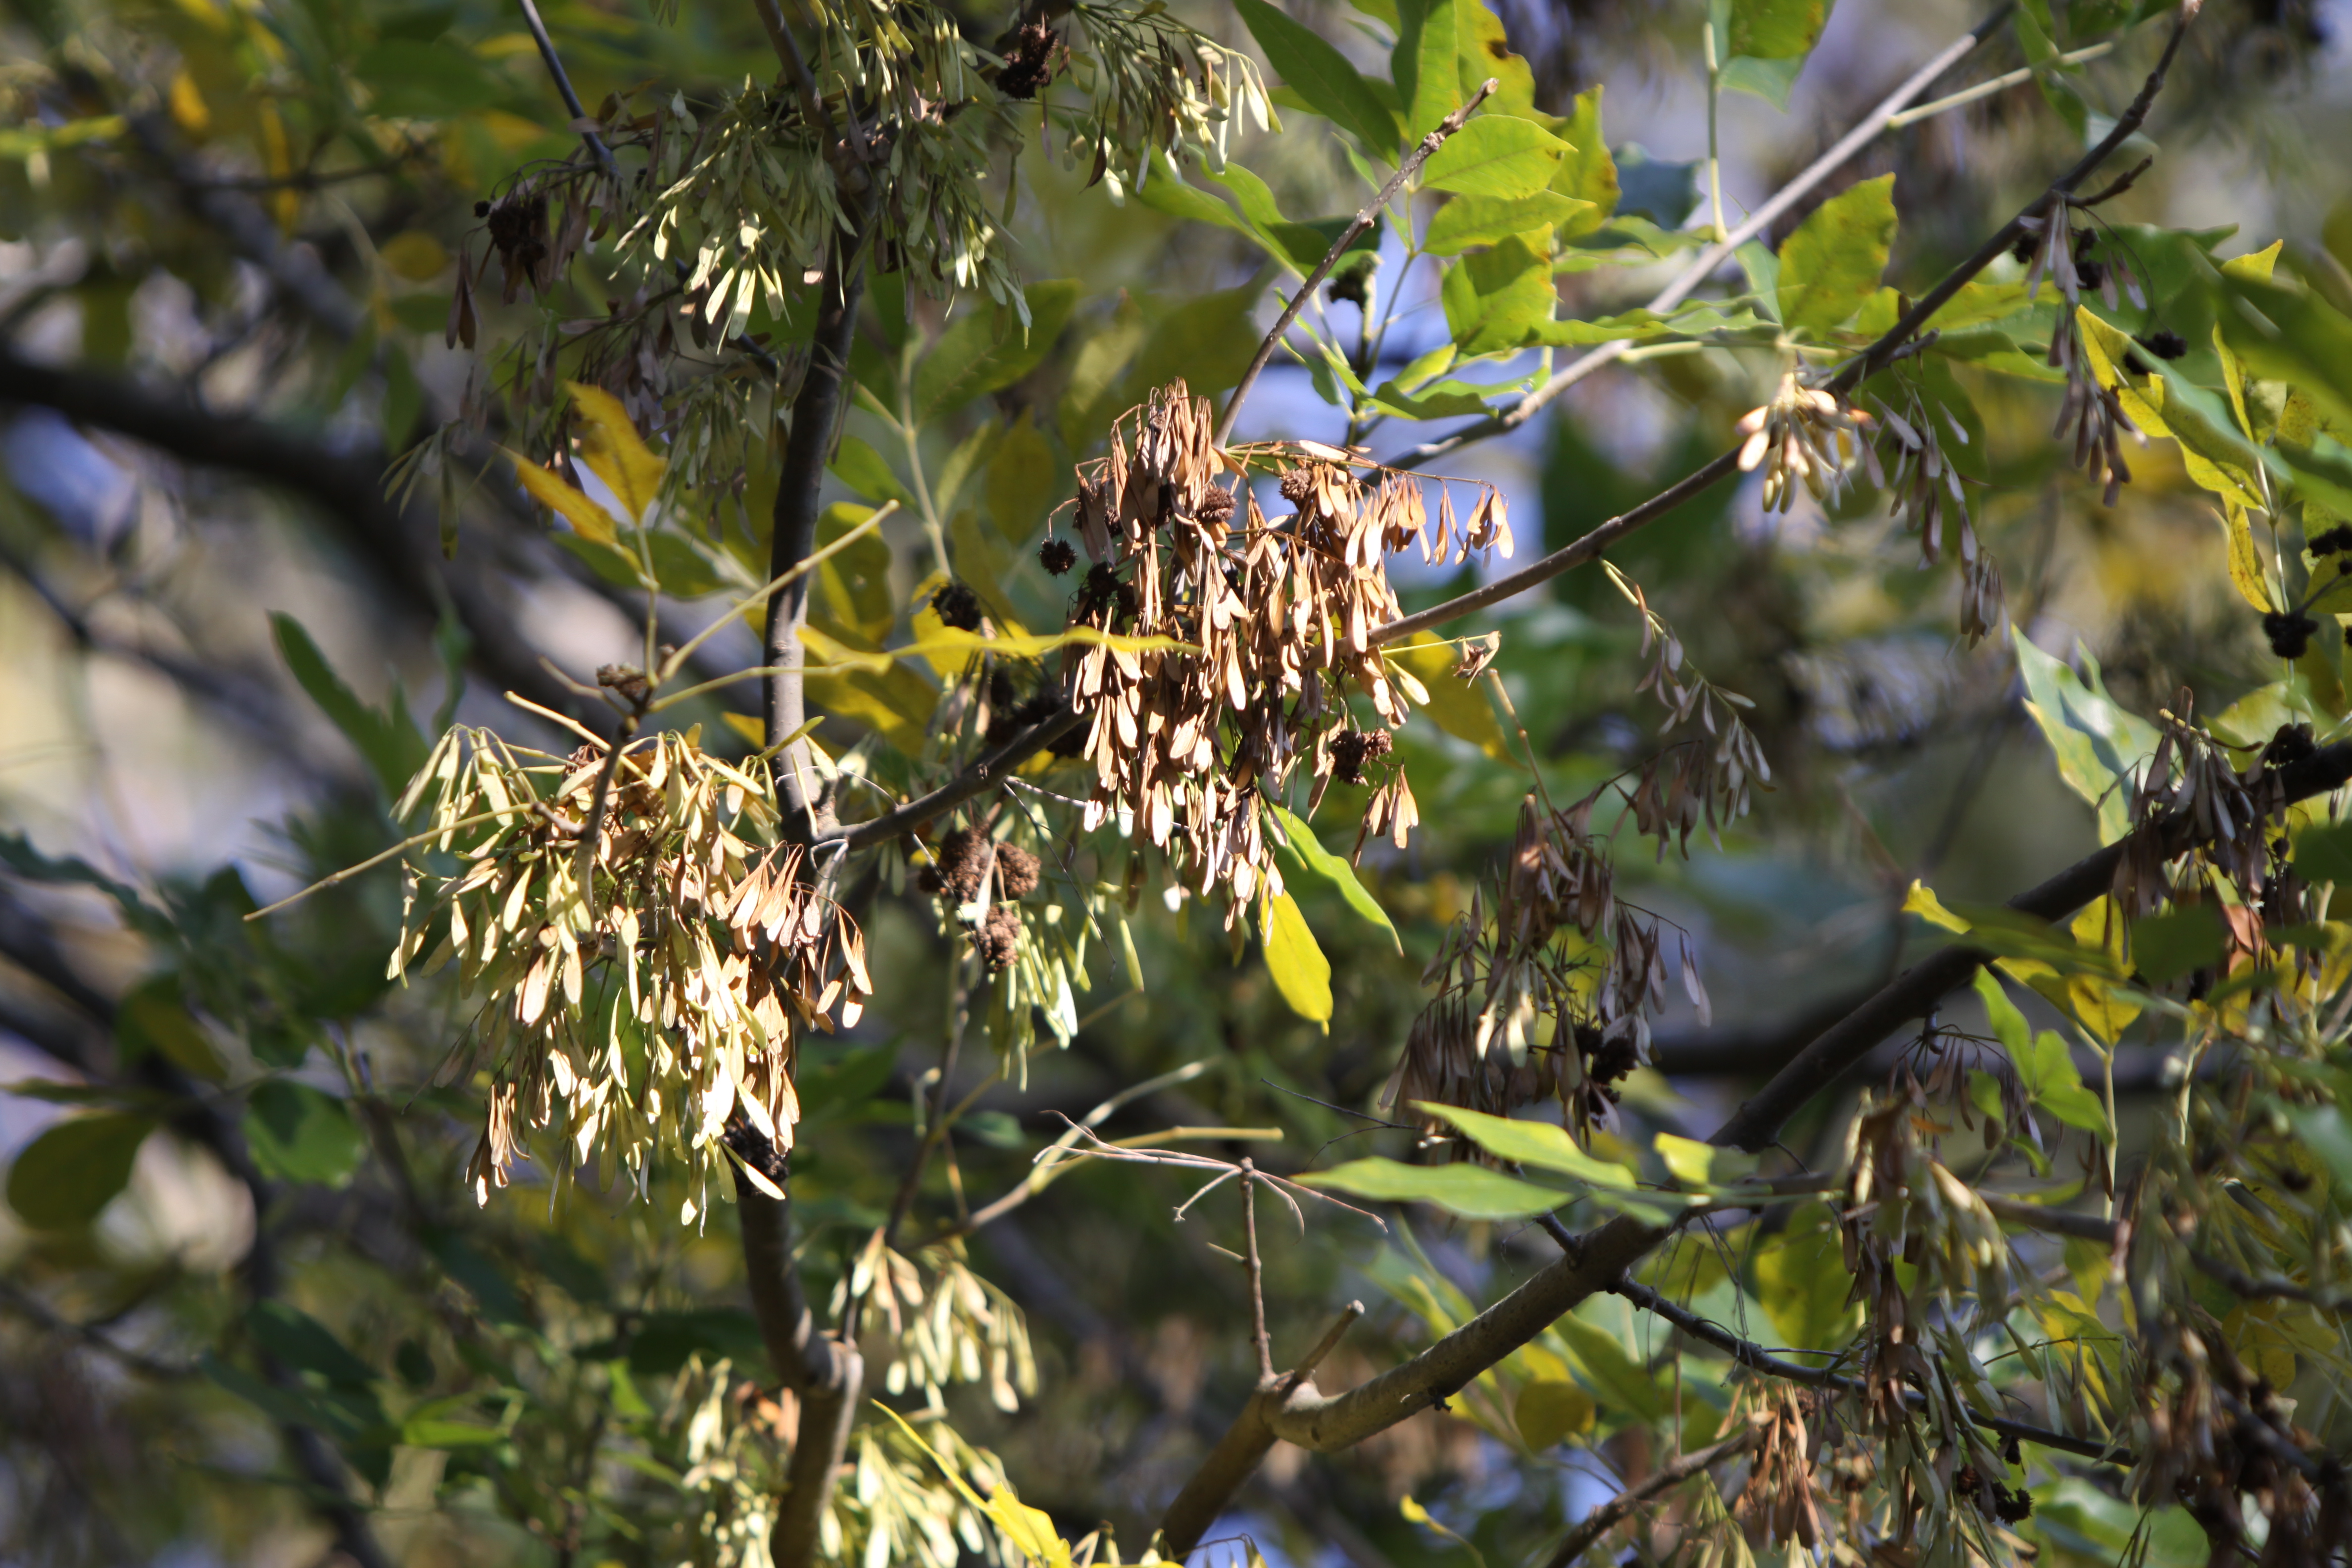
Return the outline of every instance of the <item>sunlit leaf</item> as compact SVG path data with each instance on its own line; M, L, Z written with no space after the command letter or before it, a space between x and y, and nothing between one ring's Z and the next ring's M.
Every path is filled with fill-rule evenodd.
M1280 994L1296 1014L1319 1025L1327 1033L1333 1010L1329 964L1295 901L1287 893L1267 896L1261 903L1261 939L1266 963Z

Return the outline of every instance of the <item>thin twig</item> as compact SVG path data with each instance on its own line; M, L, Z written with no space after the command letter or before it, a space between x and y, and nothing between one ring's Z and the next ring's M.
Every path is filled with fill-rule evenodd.
M1267 1327L1263 1284L1263 1268L1255 1214L1255 1170L1253 1161L1245 1157L1239 1163L1242 1174L1247 1253L1246 1257L1253 1322L1253 1337L1261 1381L1274 1377L1271 1342Z
M2003 3L1969 32L1924 64L1794 179L1750 214L1740 226L1705 249L1646 306L1660 314L1683 302L1749 239L1762 233L1823 181L1839 170L1890 123L1896 113L1971 51L2004 20L2014 5ZM1415 468L1468 444L1517 428L1570 387L1625 354L1633 345L1628 339L1598 345L1506 410L1411 450L1393 460L1398 468Z
M792 76L801 100L804 119L814 128L822 128L828 149L839 140L829 111L825 109L814 78L796 40L791 34L775 0L753 0L754 8L778 57Z
M568 77L534 0L519 0L541 58L576 125L591 120ZM583 127L578 132L603 173L609 177L617 176L617 166L609 148L594 130Z
M2186 16L2177 20L2159 62L2112 132L1913 305L1891 329L1822 384L1832 395L1842 395L1904 353L1927 322L1969 281L2011 247L2028 219L2069 198L2074 189L2141 126L2164 81L2187 28ZM1502 601L1598 557L1609 545L1737 471L1738 448L1724 452L1673 486L1527 567L1427 610L1390 622L1369 634L1372 644L1386 643ZM1451 437L1395 459L1402 468L1454 448Z
M1462 105L1423 139L1366 206L1360 210L1291 298L1234 387L1215 431L1214 443L1221 448L1229 443L1239 412L1250 390L1305 306L1357 238L1371 225L1399 192L1417 175L1432 155L1456 132L1499 86L1491 77Z
M1864 1384L1828 1368L1810 1368L1789 1362L1664 1298L1655 1290L1627 1279L1608 1286L1607 1289L1663 1318L1691 1337L1725 1352L1742 1366L1779 1379L1852 1394L1865 1393ZM2128 1468L2136 1462L2130 1453L2109 1443L2082 1437L1963 1406L1960 1413L1973 1425L2004 1436ZM1919 1390L1906 1390L1906 1400L1916 1408L1926 1405L1926 1394Z
M1310 1379L1321 1363L1338 1345L1351 1327L1364 1315L1365 1308L1360 1300L1350 1300L1339 1317L1311 1349L1282 1379L1282 1391L1286 1393Z
M1584 1518L1571 1531L1548 1562L1548 1568L1568 1568L1612 1528L1654 1497L1745 1451L1758 1440L1759 1428L1752 1426L1746 1431L1665 1464Z

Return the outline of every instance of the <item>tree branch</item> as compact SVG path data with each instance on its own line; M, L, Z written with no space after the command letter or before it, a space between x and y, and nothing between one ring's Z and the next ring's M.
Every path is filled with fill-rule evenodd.
M1547 1568L1570 1568L1584 1552L1591 1548L1605 1533L1650 1500L1748 1449L1757 1440L1758 1429L1752 1426L1742 1433L1673 1460L1595 1510L1577 1524L1549 1560Z
M142 1057L133 1070L139 1079L182 1108L172 1122L173 1128L205 1146L247 1191L256 1218L252 1242L240 1268L249 1299L257 1301L275 1297L280 1285L278 1258L267 1223L277 1194L252 1164L241 1132L212 1100L177 1067L152 1052ZM374 1537L364 1508L352 1498L343 1467L331 1447L310 1426L282 1421L278 1428L290 1456L335 1536L337 1547L362 1568L392 1568L391 1561ZM0 954L51 985L104 1031L112 1032L116 1002L79 979L64 959L52 930L11 897L0 897ZM276 1387L299 1391L299 1378L266 1343L257 1343L254 1353L264 1377Z
M1882 1039L1913 1019L1924 1017L1945 994L1967 983L1993 955L1964 944L1948 945L1895 978L1861 1006L1816 1038L1728 1120L1709 1142L1756 1152L1770 1146L1790 1116L1836 1079ZM2055 922L2106 892L2131 840L2129 837L2085 858L2042 884L2008 900L2008 908ZM2352 780L2352 742L2339 742L2278 771L2288 804L2327 793ZM2186 824L2166 821L2137 830L2160 836L2168 860L2192 847Z
M471 638L473 663L492 681L549 708L610 726L611 715L598 705L587 710L540 665L538 652L515 630L515 616L474 574L446 571L440 564L437 520L419 506L403 510L382 492L380 452L337 453L268 422L248 416L216 414L130 379L36 363L0 343L0 404L46 406L83 426L113 431L190 464L237 472L314 501L338 539L421 614L436 619L444 604L454 608Z
M2110 133L1918 300L1886 333L1841 369L1824 386L1842 395L1888 363L1962 287L2010 249L2029 219L2068 196L2140 127L2165 79L2187 27L2187 16L2178 17L2158 64ZM1371 642L1384 644L1502 601L1598 557L1608 546L1737 471L1737 447L1723 453L1665 490L1527 567L1427 610L1389 623L1371 631ZM1396 462L1402 467L1419 456L1410 454Z
M1654 314L1668 311L1688 298L1748 240L1767 231L1771 225L1894 122L1899 111L1989 37L2015 6L2005 3L1917 69L1832 145L1731 232L1707 247L1646 306ZM1418 468L1463 447L1517 428L1568 389L1623 355L1633 345L1632 340L1619 340L1595 346L1508 408L1411 450L1393 460L1397 468Z
M1225 1436L1188 1481L1162 1520L1163 1553L1177 1558L1192 1549L1278 1438L1319 1452L1337 1452L1445 1401L1590 1295L1605 1287L1664 1237L1664 1231L1620 1216L1584 1239L1580 1254L1549 1264L1498 1302L1407 1361L1335 1397L1324 1397L1310 1381L1264 1380Z
M1356 239L1373 223L1391 200L1419 173L1434 153L1462 127L1500 84L1491 77L1464 103L1424 136L1368 205L1360 209L1292 297L1236 384L1216 428L1213 443L1221 448L1229 444L1241 407L1251 389L1304 307Z
M1766 1375L1810 1386L1860 1395L1866 1390L1861 1381L1846 1377L1827 1367L1809 1368L1774 1355L1710 1320L1699 1317L1646 1287L1626 1279L1608 1287L1610 1291L1670 1321L1685 1334L1724 1352L1741 1365ZM2137 1462L2131 1453L2113 1446L1962 1406L1962 1412L1973 1425L2000 1436L2128 1468ZM1906 1395L1913 1407L1925 1407L1926 1395L1915 1390Z

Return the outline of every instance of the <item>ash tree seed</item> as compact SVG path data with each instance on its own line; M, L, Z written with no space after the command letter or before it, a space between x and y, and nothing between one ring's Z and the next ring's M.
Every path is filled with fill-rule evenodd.
M2300 613L2269 612L2263 616L2262 625L2273 652L2281 658L2290 660L2300 658L2308 647L2310 637L2318 630L2317 622L2309 616Z

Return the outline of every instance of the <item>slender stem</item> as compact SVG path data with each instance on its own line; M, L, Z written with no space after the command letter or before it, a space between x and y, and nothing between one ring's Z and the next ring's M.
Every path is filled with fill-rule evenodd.
M2143 123L2184 37L2186 20L2177 21L2163 54L2137 99L2104 139L1906 310L1894 327L1823 384L1827 391L1842 395L1893 360L1966 284L2007 252L2023 231L2022 222L2068 196ZM1523 569L1455 599L1373 629L1370 640L1381 644L1499 602L1598 556L1611 543L1737 471L1737 448L1722 454L1664 492ZM1460 443L1451 437L1394 459L1394 466L1408 467ZM1525 401L1509 416L1496 417L1522 420L1529 405ZM1752 227L1774 204L1769 203L1741 229ZM1496 432L1473 426L1462 437Z
M245 921L257 921L294 905L322 890L349 880L417 847L460 829L502 820L525 811L524 807L513 806L467 816L408 837L357 864L342 868L287 897L244 916Z
M1245 1156L1239 1162L1242 1176L1247 1253L1246 1257L1253 1321L1253 1338L1261 1382L1275 1376L1265 1305L1262 1260L1255 1212L1255 1168L1253 1161Z
M1752 1427L1705 1448L1680 1457L1654 1471L1580 1521L1549 1559L1547 1568L1569 1568L1612 1528L1652 1499L1743 1452L1756 1442L1759 1429Z
M2046 66L2023 68L1983 81L1965 89L1892 115L1886 121L1887 129L1897 129L1937 115L2033 79ZM2107 40L2058 56L2055 64L2079 64L2105 56L2116 47L2115 41Z
M568 77L534 0L520 0L520 6L541 58L575 123L591 119ZM579 133L604 175L616 175L617 166L610 150L594 130L582 129Z
M876 510L868 518L833 542L813 552L723 615L660 663L653 683L657 689L689 661L696 651L739 616L746 615L782 588L819 567L824 562L856 544L898 510L899 503L892 499ZM689 693L675 693L669 701Z
M813 129L822 129L828 149L839 139L829 111L825 108L806 60L784 20L775 0L752 0L754 9L779 58L793 79L801 102L803 117Z
M1354 241L1371 225L1391 199L1414 178L1434 153L1454 133L1499 86L1491 77L1462 105L1420 142L1370 203L1358 212L1287 303L1235 386L1215 431L1216 446L1228 446L1241 408L1254 384L1303 309Z
M1721 180L1718 132L1721 68L1714 25L1711 18L1703 24L1702 34L1706 77L1707 168L1715 239L1720 244L1727 233Z
M1897 112L1990 36L2014 6L2005 2L1968 33L1925 63L1801 173L1751 214L1739 226L1706 248L1646 307L1659 313L1672 309L1701 286L1740 246L1759 234L1873 141ZM1631 342L1622 340L1600 345L1562 369L1511 407L1409 451L1391 460L1399 468L1416 468L1466 445L1517 428L1568 389L1627 353Z

